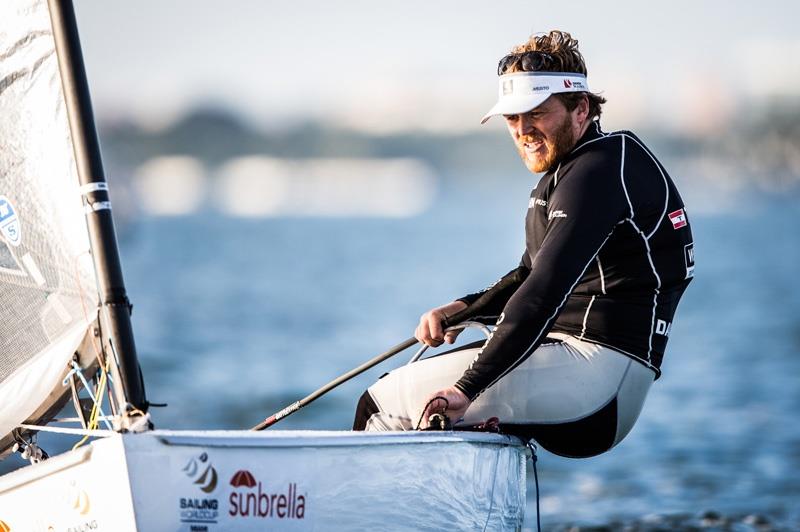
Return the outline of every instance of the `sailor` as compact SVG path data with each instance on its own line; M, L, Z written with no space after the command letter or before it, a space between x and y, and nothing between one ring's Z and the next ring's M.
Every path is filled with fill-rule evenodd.
M633 427L652 383L658 378L676 308L694 272L693 237L685 205L667 171L641 139L630 131L604 132L599 121L605 98L589 91L586 66L575 39L562 30L533 36L498 62L499 100L483 118L502 116L522 161L531 173L544 173L531 194L525 223L526 247L519 265L492 286L423 313L414 336L426 346L453 343L458 331L444 332L442 321L469 306L475 309L473 318L496 326L482 347L461 349L422 360L388 373L365 392L359 403L354 428L364 430L408 430L426 426L432 414L445 414L457 428L475 426L497 417L501 430L536 440L540 445L562 456L585 457L603 453L621 441Z

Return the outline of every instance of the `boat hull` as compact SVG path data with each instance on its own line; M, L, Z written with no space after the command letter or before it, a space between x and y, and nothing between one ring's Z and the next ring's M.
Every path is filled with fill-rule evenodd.
M308 431L275 431L259 433L236 431L185 432L157 431L135 435L116 435L96 441L90 445L0 478L0 519L12 530L152 530L201 532L242 530L520 530L524 516L525 498L525 449L519 440L501 435L473 433L364 433Z

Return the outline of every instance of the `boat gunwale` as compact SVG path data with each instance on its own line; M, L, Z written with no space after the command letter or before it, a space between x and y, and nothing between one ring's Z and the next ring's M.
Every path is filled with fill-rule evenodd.
M525 448L525 443L517 437L503 434L467 431L449 431L424 432L417 431L373 432L301 430L289 430L262 432L211 430L213 431L179 431L157 430L138 435L156 437L162 444L174 446L211 447L264 447L275 448L298 447L350 447L376 445L394 445L452 443L463 443Z

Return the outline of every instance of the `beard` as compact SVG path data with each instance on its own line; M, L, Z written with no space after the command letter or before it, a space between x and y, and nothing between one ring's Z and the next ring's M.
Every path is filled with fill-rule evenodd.
M540 134L521 136L518 142L517 148L520 155L529 170L535 173L545 172L557 164L572 148L575 144L576 140L572 128L572 121L570 115L567 115L562 122L551 136L545 137ZM534 155L533 158L529 156L524 148L524 143L543 142L545 150L544 155Z

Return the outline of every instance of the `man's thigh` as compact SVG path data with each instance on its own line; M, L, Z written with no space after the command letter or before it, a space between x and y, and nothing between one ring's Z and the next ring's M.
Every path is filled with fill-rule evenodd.
M498 417L502 423L521 424L554 424L571 422L586 417L606 405L618 393L625 374L629 371L631 359L604 346L571 340L565 341L547 341L512 371L478 397L467 412L463 424L470 425L480 423L491 417ZM374 430L407 430L415 428L427 397L436 390L449 386L456 382L479 352L479 347L455 351L425 359L399 368L385 375L368 390L368 396L379 416L374 419Z

